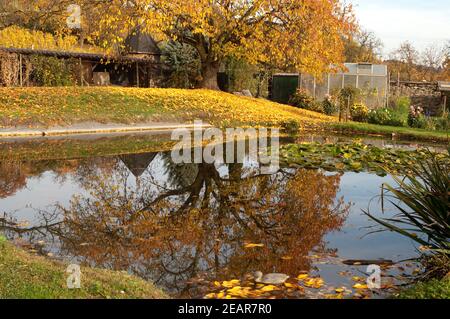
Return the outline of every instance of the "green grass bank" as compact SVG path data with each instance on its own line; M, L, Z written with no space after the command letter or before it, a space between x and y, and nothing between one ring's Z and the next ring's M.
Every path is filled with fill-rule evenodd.
M124 272L120 272L83 267L81 269L81 289L67 289L67 282L68 273L66 273L67 265L44 257L33 255L10 244L0 234L0 298L29 299L125 299L146 299L169 298L164 292L150 283Z

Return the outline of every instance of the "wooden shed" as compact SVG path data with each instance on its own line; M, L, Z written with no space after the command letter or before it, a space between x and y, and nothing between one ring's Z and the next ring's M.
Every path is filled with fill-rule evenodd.
M438 91L440 92L442 101L443 109L444 113L449 110L450 92L450 82L438 82Z
M24 85L27 74L26 63L22 60L29 56L43 56L54 57L60 59L69 59L76 62L78 66L76 73L78 84L84 86L93 86L114 85L128 87L157 87L161 74L161 67L160 62L161 52L156 43L151 36L143 34L138 30L131 35L126 40L126 50L119 55L109 55L93 53L61 51L53 50L37 50L26 48L0 47L0 53L5 53L17 56L17 63L19 71L17 77L17 81L11 81L16 85L20 86Z

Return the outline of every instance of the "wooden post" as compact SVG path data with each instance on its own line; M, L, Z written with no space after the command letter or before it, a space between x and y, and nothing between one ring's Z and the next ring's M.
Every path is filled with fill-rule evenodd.
M345 115L345 122L348 122L350 113L350 98L348 95L347 100L347 105Z
M83 81L84 83L84 77L83 73L82 60L83 59L79 58L80 75L80 85L82 86L84 85Z
M140 87L139 78L139 62L136 62L136 83L138 89Z
M316 98L316 85L317 87L316 82L316 78L314 75L313 80L313 88L314 92L313 96L315 100Z
M390 97L391 92L390 88L391 82L391 72L388 72L387 86L386 91L386 104L385 106L386 108L389 107Z
M330 95L330 82L331 84L330 80L331 81L330 77L330 73L328 73L327 78L327 87L328 85L327 90L327 94Z
M445 117L445 114L447 110L447 95L444 95L443 98L443 114Z
M19 81L20 87L24 86L23 85L23 69L22 54L19 54L19 78L20 76Z

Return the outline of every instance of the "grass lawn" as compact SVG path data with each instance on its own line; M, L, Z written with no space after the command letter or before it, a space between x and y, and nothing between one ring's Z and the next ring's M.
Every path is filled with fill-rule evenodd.
M136 277L121 272L81 267L81 289L67 289L67 280L66 265L40 256L35 256L15 247L9 243L0 235L0 298L31 299L53 299L94 298L144 298L148 299L159 298L167 298L166 294L152 284Z
M419 283L410 288L403 291L395 298L404 299L450 299L450 278L439 281L440 280L433 280L429 282L423 283Z
M308 111L260 99L241 97L219 91L201 90L124 88L114 87L53 87L41 88L0 88L0 127L26 126L31 127L44 127L94 121L102 123L177 122L181 123L190 122L196 119L200 119L220 127L233 127L237 125L266 126L276 126L287 121L296 120L302 127L323 122L332 122L335 118Z
M399 139L406 139L428 141L432 141L448 143L450 140L450 132L434 131L429 131L421 129L402 127L385 126L365 123L350 122L346 123L332 123L331 128L342 133L378 134L379 135L391 136L392 134L396 134Z

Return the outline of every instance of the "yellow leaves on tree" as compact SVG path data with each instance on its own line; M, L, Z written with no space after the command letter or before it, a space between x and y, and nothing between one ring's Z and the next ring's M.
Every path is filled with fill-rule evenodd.
M203 87L217 89L216 75L222 60L229 56L244 58L253 63L269 63L280 68L292 68L318 75L327 70L330 64L343 62L343 49L342 38L351 34L356 29L351 7L342 4L340 0L291 0L223 1L199 0L195 1L175 0L135 0L131 6L127 0L113 0L106 5L100 24L100 34L110 33L123 34L133 25L141 25L148 32L160 38L164 37L190 45L198 51L202 64ZM118 21L123 21L123 30L117 30Z
M80 47L77 37L68 35L65 36L61 34L57 35L53 35L49 33L21 28L16 26L13 26L0 30L0 46L6 47L23 48L39 50L50 50L63 51L82 52L103 53L107 53L99 48L91 46L87 47L88 46Z

